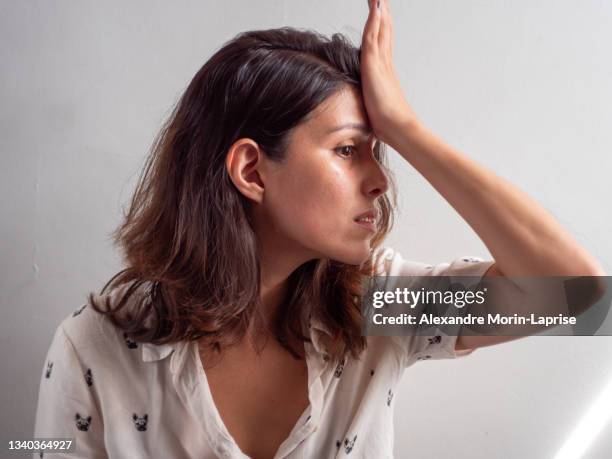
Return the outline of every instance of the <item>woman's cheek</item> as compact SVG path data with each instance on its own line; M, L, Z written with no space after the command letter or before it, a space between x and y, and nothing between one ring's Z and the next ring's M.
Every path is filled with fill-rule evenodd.
M291 230L295 238L303 245L309 248L317 250L324 249L334 236L335 226L333 215L329 213L327 208L321 205L321 201L317 199L316 200L302 201L302 205L296 208L296 212L290 220L293 226Z

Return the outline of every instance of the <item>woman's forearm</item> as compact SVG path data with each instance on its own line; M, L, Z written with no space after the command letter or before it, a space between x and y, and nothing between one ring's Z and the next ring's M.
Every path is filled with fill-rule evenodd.
M568 232L544 209L533 199L506 180L480 165L443 141L421 123L412 123L390 134L388 144L401 155L441 194L475 231L492 254L498 268L506 276L602 276L606 274L595 258L576 242Z

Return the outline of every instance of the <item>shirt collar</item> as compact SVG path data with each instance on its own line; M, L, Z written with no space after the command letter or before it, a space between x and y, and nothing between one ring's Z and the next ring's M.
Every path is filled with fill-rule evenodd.
M141 352L142 361L147 362L159 361L165 358L171 354L176 348L176 343L159 345L154 344L150 343L140 343L142 347L142 354Z
M332 335L328 327L321 321L318 318L314 317L310 320L310 328L321 332L326 334L326 335L330 336Z
M174 383L176 383L184 367L188 360L190 351L194 351L197 346L197 341L191 341L184 340L169 344L157 345L150 343L142 343L142 360L145 362L153 362L160 361L171 355L169 367Z
M150 343L140 343L141 347L142 347L141 356L143 362L150 362L159 361L167 357L173 352L177 350L179 343L174 343L158 345ZM325 348L320 338L326 339L332 335L328 327L319 319L310 315L308 321L305 326L309 332L313 331L316 333L308 333L310 336L316 350L321 353L325 353Z
M138 344L141 348L141 360L144 362L152 362L162 360L171 354L177 348L177 343L158 345L150 343L146 343L138 342ZM111 302L115 303L117 301L121 298L132 284L126 283L111 290L108 294L110 297ZM146 283L141 285L135 290L141 292L145 287ZM137 295L135 291L133 295Z
M304 325L305 327L305 332L312 342L312 346L319 355L325 357L328 353L328 341L332 335L329 329L318 317L314 316L310 313Z

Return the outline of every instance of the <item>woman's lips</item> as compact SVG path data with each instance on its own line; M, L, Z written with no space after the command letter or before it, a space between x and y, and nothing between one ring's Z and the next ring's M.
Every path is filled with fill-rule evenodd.
M376 225L373 223L368 221L362 220L355 220L356 223L364 228L369 230L373 232L376 232Z

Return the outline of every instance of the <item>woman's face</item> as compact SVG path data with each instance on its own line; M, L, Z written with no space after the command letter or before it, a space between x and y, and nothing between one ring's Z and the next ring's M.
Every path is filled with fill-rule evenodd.
M259 176L260 194L247 193L257 201L252 208L255 233L269 259L278 263L299 265L313 258L328 258L357 266L367 260L370 252L370 241L374 233L356 222L355 218L364 212L375 209L375 201L386 192L388 185L387 179L372 150L377 140L371 131L360 91L350 86L329 98L317 108L310 119L293 130L285 161L281 164L269 160L263 155L259 156L256 168ZM361 125L357 128L345 125Z

